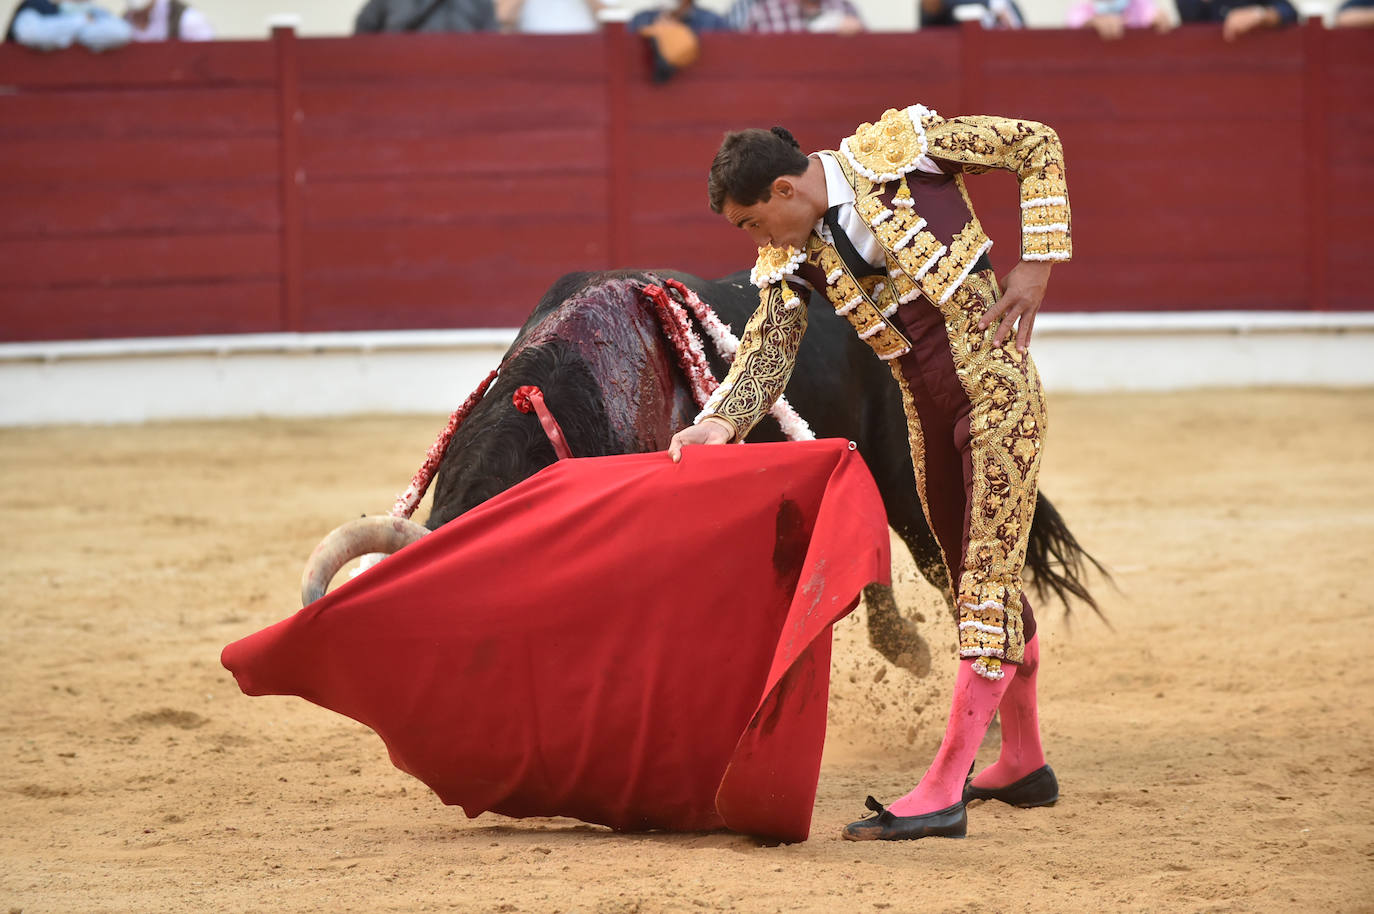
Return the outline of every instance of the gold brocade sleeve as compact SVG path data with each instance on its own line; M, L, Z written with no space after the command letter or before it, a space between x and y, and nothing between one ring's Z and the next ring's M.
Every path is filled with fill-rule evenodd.
M995 168L1015 171L1019 179L1022 234L1021 256L1023 260L1068 261L1072 252L1070 218L1062 145L1054 130L1038 122L989 116L966 116L947 119L929 117L925 124L929 156L960 164L964 173L977 174Z
M714 416L730 423L735 430L734 441L742 440L767 413L784 391L793 369L797 352L807 324L806 293L794 289L786 283L774 283L760 290L760 305L747 323L732 367L697 419Z

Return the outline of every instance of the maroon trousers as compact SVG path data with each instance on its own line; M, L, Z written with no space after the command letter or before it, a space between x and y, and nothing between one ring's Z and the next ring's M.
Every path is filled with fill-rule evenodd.
M918 488L927 519L943 551L959 614L961 657L985 657L983 674L997 679L1001 661L1020 662L1025 644L1035 633L1035 618L1020 585L1027 539L1034 510L1044 407L1038 376L1028 355L1015 351L1013 337L1001 347L991 345L996 324L981 332L976 322L998 295L995 277L990 271L972 274L946 304L938 307L923 296L900 306L896 316L913 349L897 361L893 372L903 390Z

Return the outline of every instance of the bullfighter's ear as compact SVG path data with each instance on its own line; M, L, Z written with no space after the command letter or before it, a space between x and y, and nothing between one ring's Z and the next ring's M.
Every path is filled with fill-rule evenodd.
M785 199L789 198L795 193L796 189L795 184L791 176L784 175L775 179L772 185L772 193Z

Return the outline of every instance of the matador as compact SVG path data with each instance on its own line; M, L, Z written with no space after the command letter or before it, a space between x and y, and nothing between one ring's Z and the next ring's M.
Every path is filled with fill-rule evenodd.
M948 724L940 748L917 787L885 808L870 796L866 804L877 814L845 826L843 836L855 840L966 836L968 801L996 799L1022 807L1052 805L1059 787L1041 747L1036 697L1040 639L1022 581L1045 427L1044 397L1027 344L1053 263L1071 259L1070 217L1061 144L1053 129L1032 121L982 116L944 118L920 104L886 111L876 123L864 123L835 150L805 154L788 131L751 129L727 134L710 169L710 207L749 234L760 249L751 277L761 301L747 325L734 365L693 425L677 433L669 449L676 461L685 445L742 441L786 387L807 322L806 300L812 290L822 291L836 311L889 367L902 393L918 494L941 549L957 610L959 667ZM1000 285L985 256L992 244L973 211L964 179L994 169L1014 171L1020 184L1021 259ZM968 779L985 730L1000 708L1003 746L997 762Z

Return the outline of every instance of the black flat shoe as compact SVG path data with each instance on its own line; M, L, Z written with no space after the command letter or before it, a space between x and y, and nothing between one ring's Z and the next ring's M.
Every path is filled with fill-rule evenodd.
M1057 780L1050 766L1045 765L1009 785L999 788L981 788L973 786L971 782L966 783L963 792L963 802L967 803L973 800L997 800L1021 808L1052 806L1057 802L1059 795Z
M962 801L942 810L915 816L897 816L886 810L882 804L869 795L864 804L878 815L851 823L842 830L843 837L848 840L909 840L931 837L964 838L967 832L967 815Z

